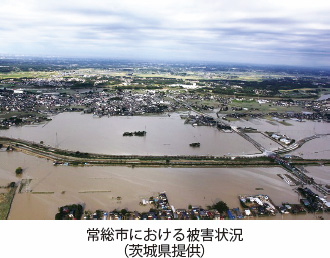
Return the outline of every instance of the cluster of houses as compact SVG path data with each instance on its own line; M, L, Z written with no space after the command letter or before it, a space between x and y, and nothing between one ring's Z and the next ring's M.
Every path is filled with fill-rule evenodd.
M258 118L262 118L266 116L272 116L273 118L282 119L290 119L295 120L301 122L305 120L322 121L329 121L328 112L297 112L292 112L290 111L286 112L282 112L284 113L276 112L262 113L252 112L254 113L236 112L225 115L236 119L245 118L250 118L254 119ZM244 111L244 108L238 108L234 107L232 111ZM249 110L252 111L252 109Z
M313 191L306 187L304 188L299 187L298 189L297 189L303 198L300 199L301 204L303 204L306 209L310 212L319 212L324 210L326 211L330 211L330 202L326 202L328 201L324 198L313 192Z
M80 106L84 105L84 98L78 94L70 95L55 93L34 93L28 92L24 90L23 93L17 93L13 90L4 89L0 90L0 112L33 112L37 113L44 114L61 111L66 111L62 109L66 108L64 107Z
M74 85L74 82L85 82L85 80L84 79L76 78L70 78L51 76L53 77L47 78L23 78L18 80L12 79L7 79L1 80L0 84L15 85L16 85L20 87L32 87L30 86L37 87L69 87Z
M275 206L271 199L266 195L261 194L257 195L242 195L238 197L243 208L241 211L240 208L229 209L225 212L221 214L217 210L212 208L206 209L199 207L190 206L188 209L175 209L173 205L170 205L166 194L167 193L163 192L156 197L150 197L149 200L143 199L140 204L144 206L149 205L152 207L149 212L130 212L126 210L108 212L99 210L94 213L86 212L83 219L106 220L226 220L241 219L251 217L266 216L275 215L279 213L285 214L290 212L291 214L306 213L306 209L300 204L292 204L284 203L280 206Z
M230 97L225 97L209 93L205 94L201 94L193 92L183 92L179 90L146 90L134 91L121 89L117 91L110 92L100 91L93 91L92 86L83 93L79 93L69 94L61 93L54 87L54 92L42 93L33 93L27 90L19 88L12 90L0 89L0 112L21 112L56 113L66 111L76 111L71 107L83 107L86 113L92 113L97 116L112 115L139 115L147 113L154 113L171 112L187 107L177 102L171 101L166 97L171 96L178 100L188 102L195 110L212 110L217 107L224 111L229 111L228 106L234 100L241 100L241 99ZM235 113L227 114L228 117L239 118L247 116L253 118L263 117L269 115L282 119L296 119L300 121L307 119L328 121L329 105L327 100L318 101L302 100L290 102L286 101L271 101L271 104L277 106L298 106L304 108L307 112L275 112L267 113L245 112L247 108L231 106L231 110ZM63 88L62 81L57 78L52 78L48 79L22 79L29 85L43 86L47 84ZM64 83L70 83L75 82L84 83L85 79L69 78ZM262 104L266 104L269 100L265 99L257 100ZM99 83L104 82L100 79ZM208 105L209 102L214 104Z
M269 197L261 194L253 196L249 195L243 195L239 196L240 202L244 210L244 216L259 216L276 215L277 213L284 214L289 214L287 213L296 214L304 214L308 212L330 212L330 203L324 198L319 196L312 191L308 187L302 188L300 187L296 189L300 194L302 198L300 198L300 203L296 204L283 203L279 206L275 206Z
M86 113L92 113L97 116L110 115L139 115L147 113L161 113L165 111L172 111L176 110L176 106L164 100L164 96L161 94L154 91L146 91L143 93L133 93L129 90L113 92L97 92L77 93L69 95L56 92L50 93L33 93L22 90L17 91L4 89L0 89L0 113L21 112L20 118L25 118L23 113L30 113L39 114L37 117L41 115L52 115L60 112L73 111L84 111Z
M84 104L85 108L84 113L92 113L98 116L105 116L109 115L111 116L122 115L127 116L138 115L142 115L148 113L162 113L166 111L174 111L175 109L170 103L164 100L164 95L156 92L152 90L147 90L142 93L134 92L127 90L110 93L106 92L94 93L88 93L84 95L86 101Z
M144 206L149 205L151 207L149 212L136 212L138 211L130 212L126 210L107 212L99 210L93 213L86 211L82 219L105 220L218 220L231 219L235 218L235 214L239 218L243 218L243 214L239 211L239 207L231 211L228 210L226 214L220 214L217 210L213 209L204 209L200 207L189 206L189 209L177 209L172 205L169 204L168 198L166 192L162 192L156 197L150 197L148 200L144 199L141 201L140 205Z
M250 195L243 195L239 196L239 199L242 206L244 210L244 215L247 216L255 216L276 215L277 211L277 210L275 206L269 197L266 195L259 194L254 196Z
M192 124L194 126L216 126L217 123L216 122L212 117L209 117L201 115L190 115L186 118L185 123L188 124Z
M221 213L212 206L206 209L196 206L189 205L188 209L177 209L172 205L170 205L166 192L159 193L158 196L147 199L141 199L140 206L149 206L150 210L147 212L129 211L125 209L119 210L114 210L110 212L102 210L80 212L82 213L82 219L87 220L227 220L242 219L251 217L270 216L278 214L304 214L307 212L330 212L330 202L314 193L309 188L297 188L302 197L299 204L295 204L283 203L279 206L275 206L269 196L264 194L252 195L242 195L238 196L242 209L239 208L229 209ZM77 219L76 209L81 210L81 205L70 205L59 208L62 217L57 219Z
M272 135L271 133L271 138L275 139L275 140L280 142L281 143L286 144L284 145L289 145L295 142L295 140L291 139L288 137L284 135L281 135L274 133Z

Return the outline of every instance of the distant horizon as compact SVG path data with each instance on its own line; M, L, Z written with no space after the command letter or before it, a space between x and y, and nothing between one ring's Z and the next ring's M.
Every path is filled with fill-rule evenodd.
M53 60L51 59L76 60L88 60L111 61L121 62L152 63L159 64L163 63L170 64L190 64L213 65L238 66L249 66L262 68L263 67L273 67L284 68L317 69L321 69L330 70L330 66L314 66L300 65L282 64L260 63L254 63L227 61L202 60L190 60L168 59L158 59L134 58L128 59L130 58L110 57L99 57L85 56L87 57L79 56L64 56L46 55L42 56L30 55L6 54L0 53L0 64L1 60L12 59L20 59L24 60L31 59L46 59Z

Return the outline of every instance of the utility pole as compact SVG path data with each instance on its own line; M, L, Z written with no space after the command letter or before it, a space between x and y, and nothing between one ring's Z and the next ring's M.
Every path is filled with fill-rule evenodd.
M60 147L59 146L58 141L58 136L56 131L55 147L56 148Z

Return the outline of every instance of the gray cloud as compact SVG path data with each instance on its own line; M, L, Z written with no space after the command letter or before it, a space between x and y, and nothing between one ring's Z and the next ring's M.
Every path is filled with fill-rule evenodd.
M224 61L232 61L264 63L266 62L283 63L293 60L292 64L304 65L312 63L329 64L330 17L325 14L330 13L330 4L317 2L312 4L307 1L299 1L299 8L289 1L279 0L272 4L262 4L258 1L248 1L229 0L215 1L210 0L200 1L178 1L170 0L163 2L143 0L139 1L119 0L108 1L96 0L92 2L83 0L79 1L59 1L12 0L5 1L0 12L0 38L5 39L0 42L1 52L11 54L20 51L24 54L72 55L83 56L87 53L104 57L136 56L140 58L153 55L159 59L172 57L176 58Z
M250 24L259 24L276 25L287 25L298 24L299 22L293 19L287 18L279 18L263 17L260 17L256 18L249 18L239 19L233 22L245 23Z
M78 6L76 7L60 7L55 9L54 11L57 12L66 13L70 15L75 14L90 16L122 16L126 14L123 12L114 11L110 10L105 10L90 8L85 8Z

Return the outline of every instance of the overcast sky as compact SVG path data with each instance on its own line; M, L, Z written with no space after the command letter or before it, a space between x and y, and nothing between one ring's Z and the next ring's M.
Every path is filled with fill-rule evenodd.
M283 0L178 0L91 0L0 0L0 54L30 55L37 56L88 57L124 58L167 60L188 60L292 65L313 66L330 66L330 0L324 0Z

